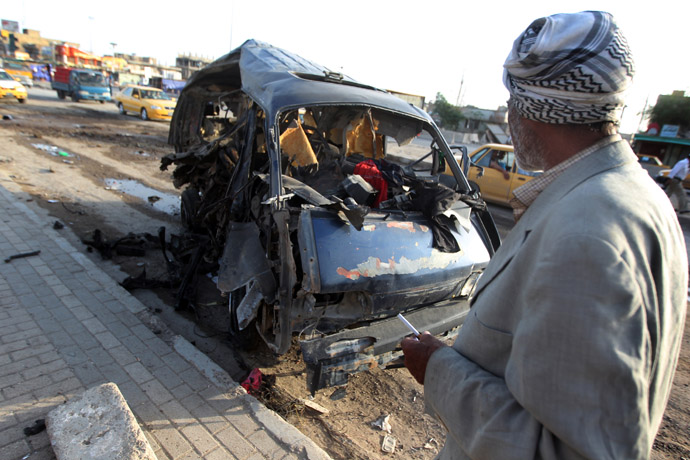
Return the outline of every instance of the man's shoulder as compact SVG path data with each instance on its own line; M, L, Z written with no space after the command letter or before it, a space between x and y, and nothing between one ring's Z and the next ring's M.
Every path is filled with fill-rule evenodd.
M626 227L649 228L662 224L668 226L672 225L675 215L664 192L647 174L644 170L638 171L636 165L629 165L615 168L584 178L567 192L557 201L552 203L551 207L545 214L545 222L551 232L560 233L582 232L589 234L595 233L606 234L612 231L617 232Z

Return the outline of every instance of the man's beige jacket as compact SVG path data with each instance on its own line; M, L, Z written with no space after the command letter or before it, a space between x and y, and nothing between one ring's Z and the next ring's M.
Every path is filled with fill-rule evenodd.
M425 399L428 411L438 417L449 431L440 459L647 459L664 411L678 357L686 311L688 263L683 235L667 197L639 165L626 140L608 145L571 166L541 193L510 233L481 278L469 314L453 347L437 350L430 359L425 376Z

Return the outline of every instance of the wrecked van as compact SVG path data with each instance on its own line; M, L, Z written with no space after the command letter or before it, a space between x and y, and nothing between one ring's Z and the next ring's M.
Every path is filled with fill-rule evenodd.
M310 390L346 383L350 373L389 364L401 355L397 344L409 332L395 316L401 312L417 329L442 334L460 326L469 310L469 296L501 240L482 199L469 188L466 177L432 119L424 112L385 91L364 85L284 50L251 40L194 74L181 93L170 127L169 140L176 152L163 158L162 170L174 164L173 183L183 189L181 217L185 226L204 241L199 261L217 264L217 288L226 295L234 343L250 343L258 336L277 354L286 353L296 337L307 367L307 382ZM443 174L447 164L453 175Z

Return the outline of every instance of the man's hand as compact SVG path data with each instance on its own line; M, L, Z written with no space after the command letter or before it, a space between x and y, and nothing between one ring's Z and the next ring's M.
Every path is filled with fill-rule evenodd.
M423 386L428 360L437 349L448 346L427 332L420 334L418 339L411 337L407 337L402 340L401 345L405 358L405 365L416 380Z

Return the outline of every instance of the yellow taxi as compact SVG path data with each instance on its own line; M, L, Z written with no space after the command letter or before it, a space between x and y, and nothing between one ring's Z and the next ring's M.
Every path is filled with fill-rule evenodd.
M3 71L4 70L11 75L14 79L18 81L23 82L33 81L33 73L29 65L19 62L5 60L3 67Z
M142 120L171 120L177 102L165 92L157 88L134 85L126 85L113 99L120 113L134 112L140 116Z
M8 73L4 69L0 69L0 99L4 99L10 97L14 97L18 102L23 103L26 101L28 95L27 90L21 83L17 81Z
M513 196L513 190L542 174L542 172L525 171L517 166L513 145L493 144L486 144L469 154L470 164L468 175L468 179L473 187L476 185L480 190L482 198L490 202L507 205Z

